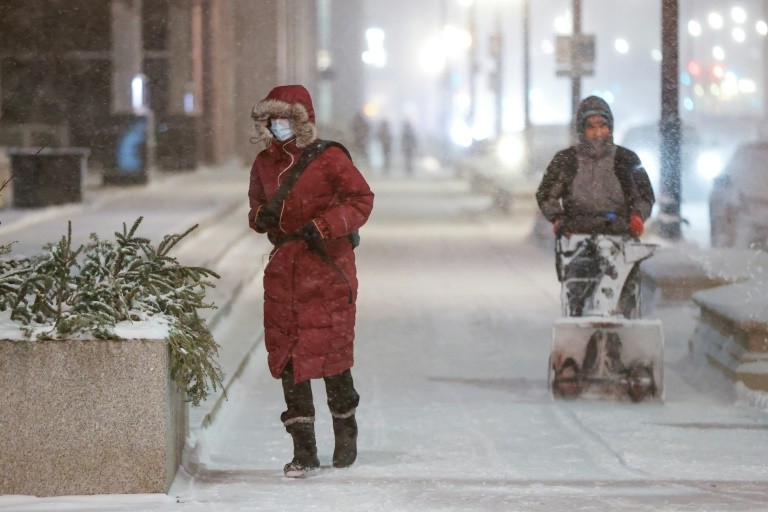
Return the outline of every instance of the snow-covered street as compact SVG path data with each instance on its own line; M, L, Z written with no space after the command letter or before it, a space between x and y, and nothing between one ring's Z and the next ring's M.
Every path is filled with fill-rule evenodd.
M283 478L283 465L291 459L292 444L279 419L283 406L280 384L269 375L263 343L258 345L211 426L190 433L195 450L187 453L189 471L180 471L168 495L132 495L44 498L0 496L0 511L204 511L527 511L768 511L768 413L737 402L732 385L690 361L686 351L695 312L689 307L654 311L665 322L665 402L636 404L554 401L547 392L547 365L553 320L560 314L559 289L551 250L532 241L534 203L518 205L509 216L491 211L488 198L472 194L461 179L427 178L371 181L377 199L371 220L361 231L362 245L356 250L360 282L356 336L356 362L352 371L361 400L357 415L360 431L358 461L349 469L332 469L333 435L322 382L313 383L318 416L316 426L322 471L302 481Z

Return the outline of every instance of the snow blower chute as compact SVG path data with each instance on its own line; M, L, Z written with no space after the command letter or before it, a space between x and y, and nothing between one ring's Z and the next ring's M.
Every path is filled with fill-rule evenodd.
M664 341L661 320L640 319L639 263L653 254L657 245L636 242L630 238L612 235L572 235L568 237L559 237L556 243L557 270L562 286L561 291L562 317L556 320L553 329L553 344L549 362L548 383L554 398L583 398L642 401L647 400L661 400L663 396L663 349Z

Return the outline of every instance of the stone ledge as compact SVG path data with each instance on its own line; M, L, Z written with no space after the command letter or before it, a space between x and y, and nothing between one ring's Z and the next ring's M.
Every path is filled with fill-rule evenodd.
M187 430L188 407L182 392L169 377L169 354L165 340L89 341L51 341L30 343L0 340L0 457L0 493L44 496L67 495L151 493L167 493L179 466Z
M693 295L693 302L702 309L728 322L731 327L743 331L765 332L768 327L768 287L764 282L754 280L742 283L738 283L698 292Z
M641 278L643 294L643 303L657 306L689 301L695 291L721 286L730 282L727 278L720 276L715 276L700 262L689 258L681 250L662 248L651 258L641 264Z
M698 292L694 296L694 302L700 309L698 324L692 338L689 342L689 352L694 353L699 352L704 354L709 362L733 381L742 383L751 390L768 391L768 294L763 283L751 281Z

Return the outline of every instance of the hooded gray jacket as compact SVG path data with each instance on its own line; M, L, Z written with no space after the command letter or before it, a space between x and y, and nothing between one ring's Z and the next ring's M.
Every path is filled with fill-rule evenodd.
M597 154L590 152L583 130L586 118L596 114L605 117L612 131L613 119L609 106L602 99L592 96L582 101L577 112L577 119L580 137L579 144L558 152L549 165L536 193L537 202L544 216L551 222L562 220L562 229L577 233L627 234L630 214L637 214L645 221L650 215L655 198L650 181L637 155L629 149L613 144L612 138L608 140L604 151Z

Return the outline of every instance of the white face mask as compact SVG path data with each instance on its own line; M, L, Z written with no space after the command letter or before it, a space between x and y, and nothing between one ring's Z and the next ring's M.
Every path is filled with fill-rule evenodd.
M285 141L289 139L294 135L289 122L287 119L272 119L270 125L270 130L276 138L280 141Z

